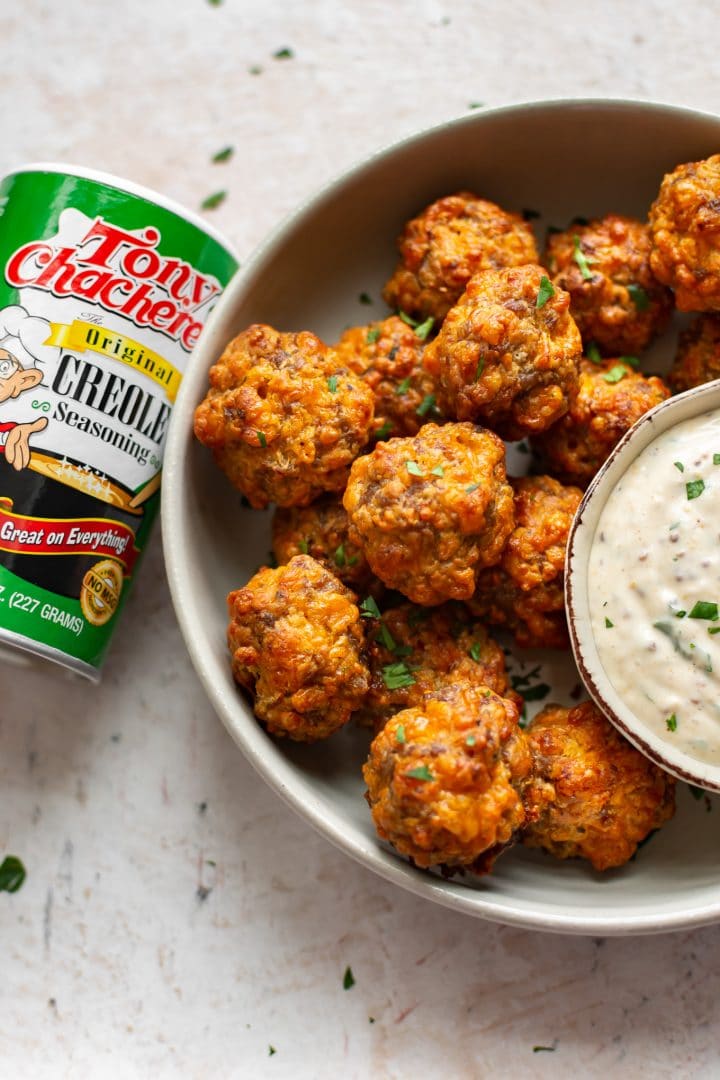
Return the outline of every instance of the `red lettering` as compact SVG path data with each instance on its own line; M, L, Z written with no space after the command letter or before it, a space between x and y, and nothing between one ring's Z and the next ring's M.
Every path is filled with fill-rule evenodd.
M31 267L24 264L34 258L33 273L44 266L52 259L53 251L51 246L42 242L36 242L25 245L17 250L9 260L6 269L6 277L10 284L16 287L35 283L35 277L24 277L23 274Z
M77 262L107 268L110 259L122 246L128 246L142 248L154 248L160 240L160 232L156 229L148 227L145 231L145 240L139 238L135 235L112 225L101 218L97 218L93 225L77 247L81 250L88 244L95 240L99 241L98 245L93 254L83 257L78 257Z
M123 269L128 275L143 279L154 278L162 267L162 261L155 251L136 247L127 252L122 256L121 263Z

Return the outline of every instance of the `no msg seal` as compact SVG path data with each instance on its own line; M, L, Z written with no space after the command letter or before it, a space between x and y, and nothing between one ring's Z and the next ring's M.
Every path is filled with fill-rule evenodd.
M0 642L62 663L80 673L96 678L158 508L163 451L172 408L188 359L207 318L238 265L226 243L199 219L152 192L115 178L73 167L41 164L21 168L0 181Z

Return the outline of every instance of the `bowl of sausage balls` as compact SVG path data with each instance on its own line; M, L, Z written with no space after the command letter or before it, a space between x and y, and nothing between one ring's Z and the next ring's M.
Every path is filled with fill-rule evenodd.
M570 651L564 581L567 540L583 494L627 430L673 393L720 376L720 211L720 118L659 104L597 100L536 103L474 113L384 149L324 189L278 228L227 289L198 345L175 406L166 455L163 505L166 564L176 612L194 665L217 712L248 759L275 790L330 841L389 881L456 910L515 925L574 933L647 933L708 923L720 917L720 810L706 791L679 782L628 742L589 697ZM668 184L680 165L685 183Z

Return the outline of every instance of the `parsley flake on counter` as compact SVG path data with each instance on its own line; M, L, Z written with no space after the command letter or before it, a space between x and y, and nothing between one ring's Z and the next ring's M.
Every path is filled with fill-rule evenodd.
M687 499L690 501L700 497L706 487L702 479L687 482L686 487Z
M541 278L539 289L536 301L536 309L541 309L555 294L555 290L553 285L549 278L544 274Z
M253 65L248 68L248 73L255 76L262 74L263 68L259 65Z
M408 777L425 781L432 781L434 778L427 765L422 765L406 772L404 775Z
M519 692L526 702L530 701L542 700L551 692L551 688L548 684L540 683L536 685L519 691Z
M714 453L713 456L713 465L720 465L720 453Z
M580 270L583 280L588 280L592 279L593 275L589 265L594 260L583 252L581 245L581 239L576 233L573 238L574 251L573 258Z
M479 109L484 107L484 102L472 102L468 103L468 110L474 110Z
M382 677L386 687L390 690L402 689L414 685L416 681L411 669L404 661L399 661L394 663L384 666L382 670Z
M677 728L677 718L675 713L673 712L670 716L666 718L666 727L669 732L675 732Z
M362 291L358 297L358 303L365 305L370 305L373 303L372 299L367 292Z
M644 311L648 309L650 301L647 293L643 287L635 283L627 285L627 291L635 306L637 311Z
M214 154L210 160L214 163L223 163L228 161L233 156L234 150L234 146L228 145Z
M388 438L392 431L392 425L389 421L385 421L375 433L375 437L376 441L382 441Z
M676 469L678 469L681 473L684 472L684 465L682 462L678 461L674 461L673 463Z
M481 653L481 644L478 642L473 642L469 650L469 655L473 661L478 662L480 661Z
M608 383L613 384L622 380L627 374L627 372L624 366L620 364L615 364L610 370L602 375L602 378Z
M596 365L600 365L603 363L603 359L600 353L598 346L592 341L587 347L585 352L586 358Z
M689 618L713 621L717 620L719 616L718 604L714 602L697 601L689 613Z
M301 553L307 555L309 552L309 544L307 539L301 539L298 544L299 549Z
M410 387L411 383L411 378L412 377L408 376L399 383L395 390L395 394L399 395L403 395L407 392Z
M614 624L609 618L605 617L605 627L608 628L613 628Z
M347 965L343 978L343 989L348 990L352 988L355 984L355 979L353 975L351 967Z
M420 477L424 476L423 472L415 461L411 460L407 460L405 463L407 471L411 475Z
M200 204L201 209L207 210L214 209L221 205L225 200L227 196L227 190L220 190L206 197Z
M708 634L713 635L720 633L720 626L716 627L711 627L707 628L708 632Z
M555 1052L556 1048L555 1046L536 1045L532 1047L533 1053L544 1052Z
M366 343L371 344L375 343L379 338L381 334L381 329L378 327L374 327L369 329L366 335Z
M276 1049L273 1045L269 1044L268 1049L268 1056L272 1056L276 1054L277 1053Z
M430 411L434 409L436 399L434 394L427 394L424 398L420 405L416 409L416 415L423 417Z
M0 864L0 891L5 891L9 893L14 893L18 891L24 883L26 876L26 871L24 866L20 859L12 855L8 855L3 860L2 864Z
M396 730L396 742L400 744L405 744L406 740L404 725L400 724Z
M415 336L421 340L426 340L434 325L435 321L434 317L430 316L425 321L415 326Z
M683 618L687 615L687 611L685 609L681 609L675 612L675 617L678 618Z
M294 58L294 54L293 50L287 47L279 49L272 54L274 59L281 60L290 59Z
M257 430L256 434L258 438L260 446L263 448L267 448L267 441L266 436L263 431Z
M381 618L381 613L373 596L368 596L360 605L361 616L367 618Z

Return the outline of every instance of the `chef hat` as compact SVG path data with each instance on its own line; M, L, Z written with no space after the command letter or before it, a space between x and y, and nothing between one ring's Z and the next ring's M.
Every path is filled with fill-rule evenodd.
M0 348L4 349L14 357L24 369L33 368L47 357L49 348L45 344L51 332L49 322L42 318L29 315L25 308L19 305L13 305L0 310Z

